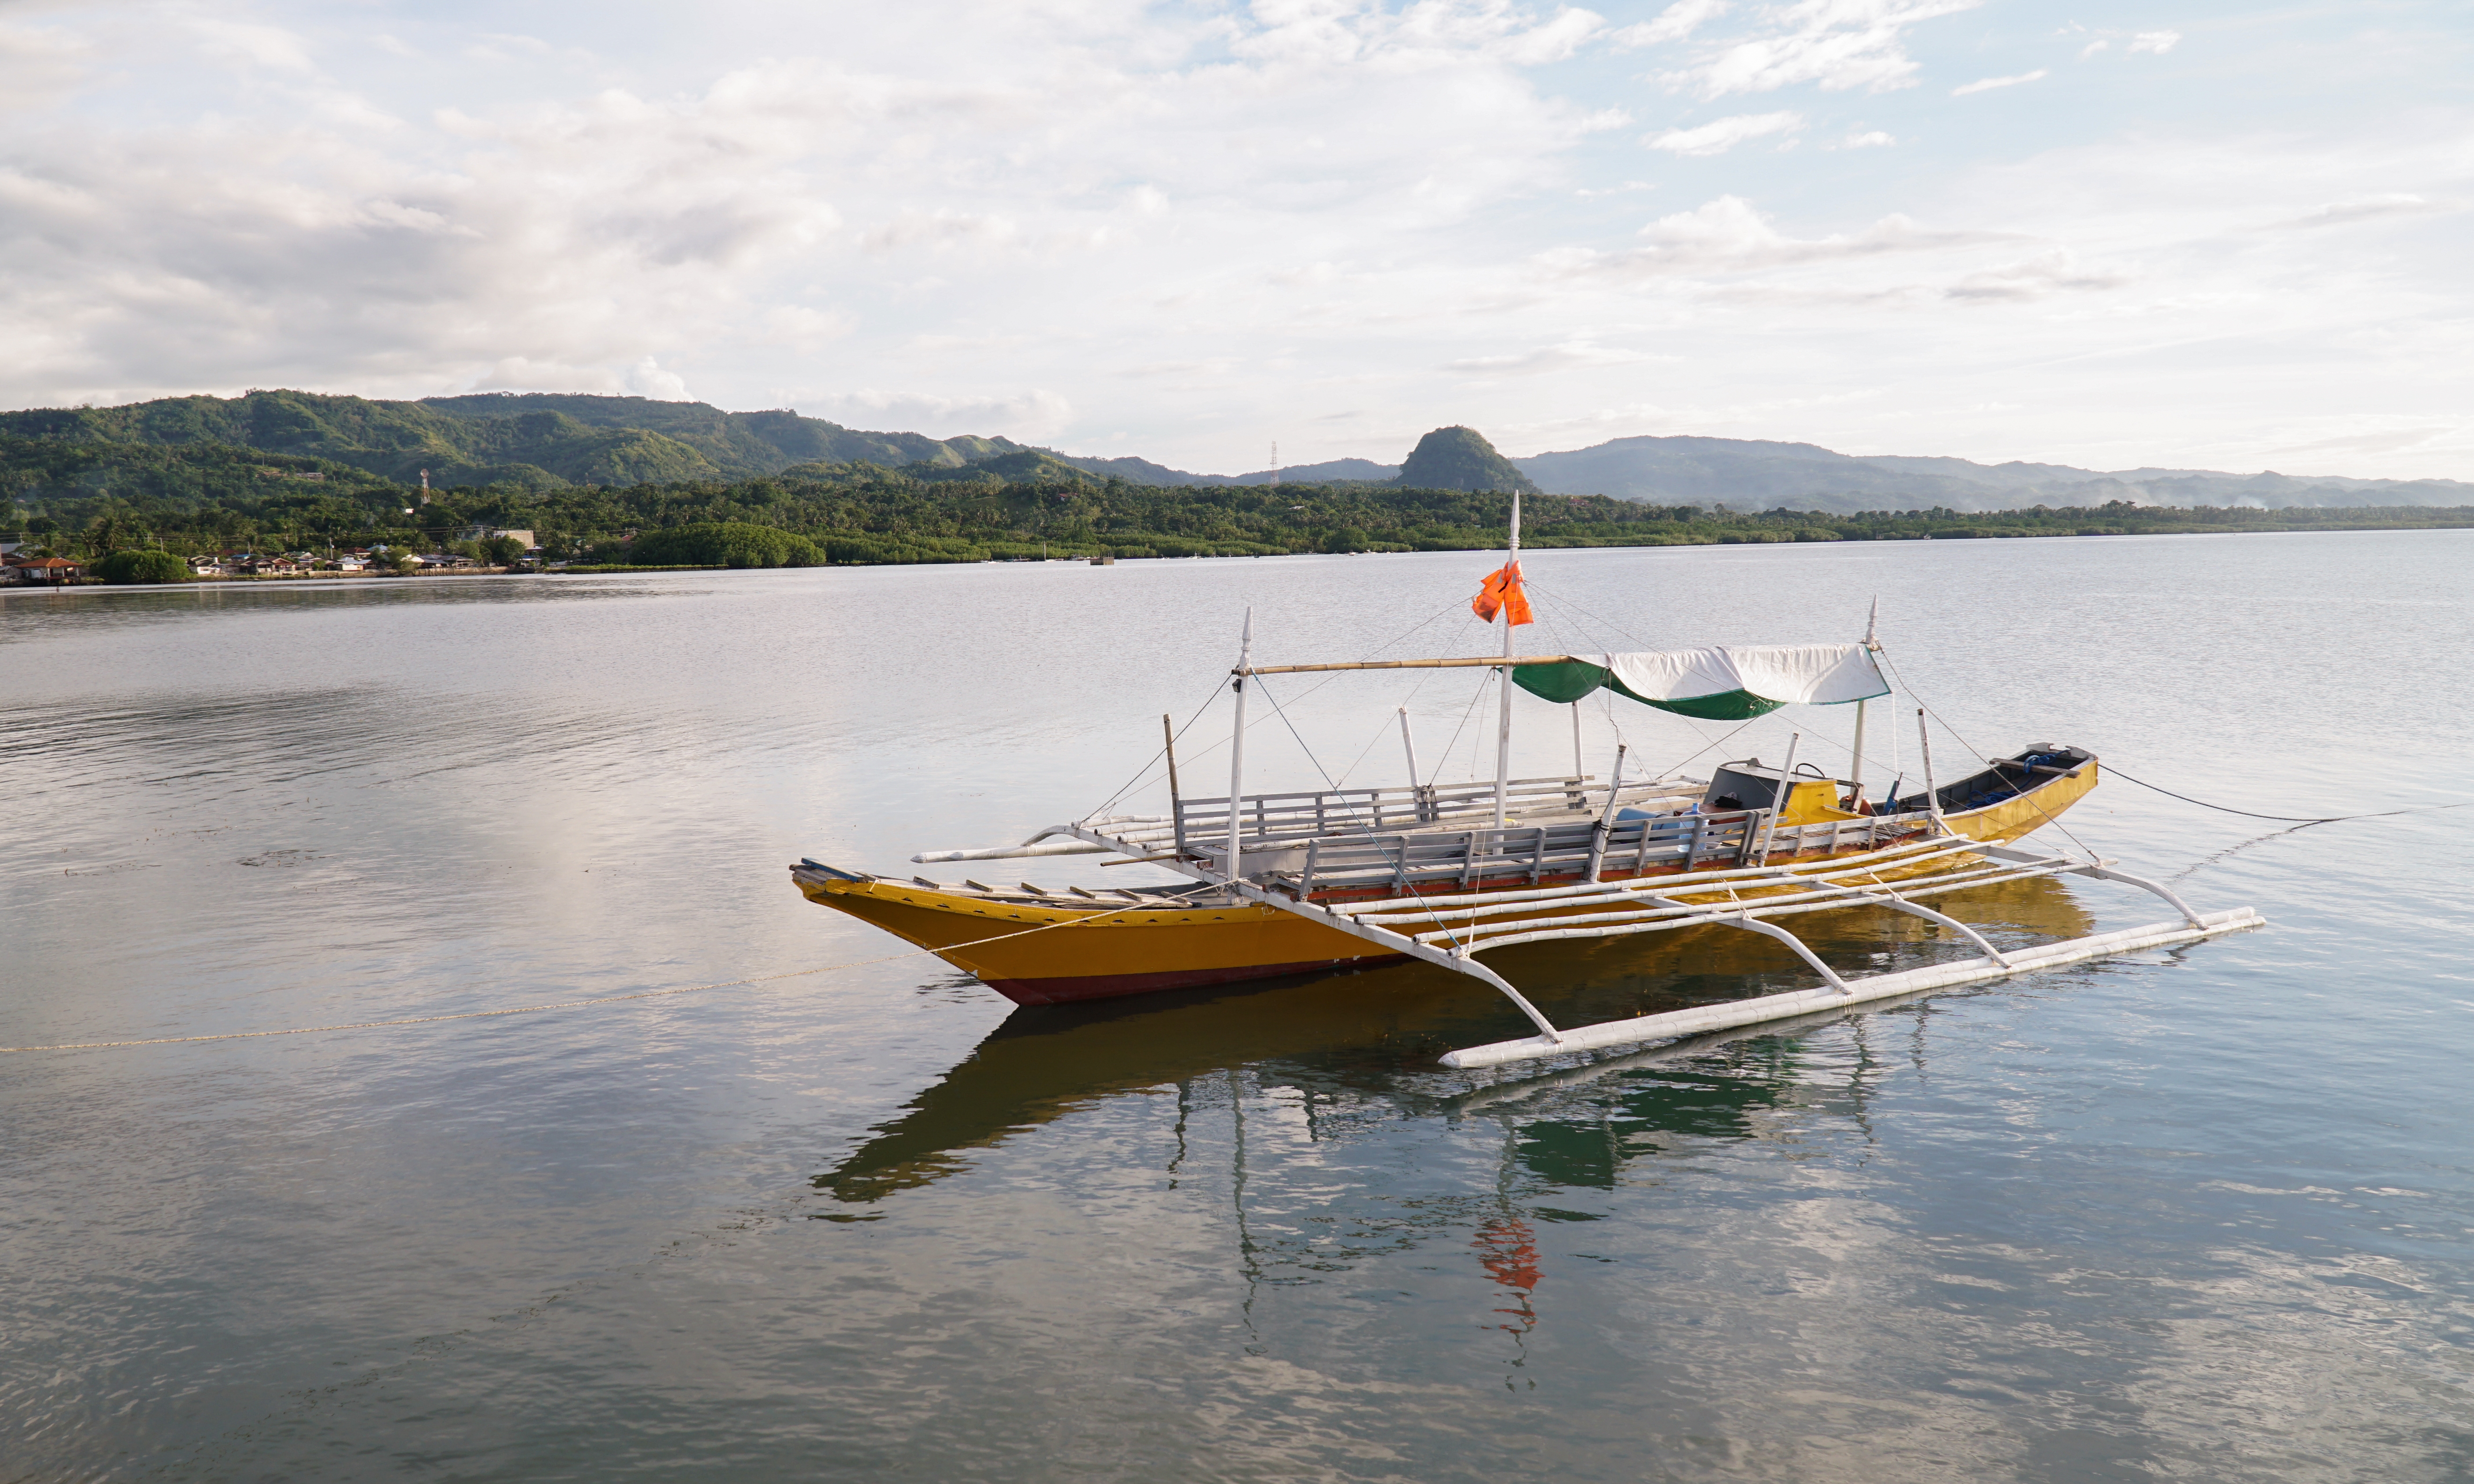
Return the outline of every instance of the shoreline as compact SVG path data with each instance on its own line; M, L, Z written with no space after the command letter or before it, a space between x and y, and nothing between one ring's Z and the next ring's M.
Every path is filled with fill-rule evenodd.
M1079 556L1040 559L994 558L977 562L833 562L801 566L733 567L723 564L624 565L601 564L544 571L513 571L497 568L393 575L333 574L235 578L222 577L161 584L113 583L84 579L70 584L0 584L0 599L21 595L94 592L201 591L225 587L376 586L442 579L513 579L642 576L681 573L875 570L895 567L951 567L1056 565L1081 567L1093 564ZM2398 534L2444 530L2474 530L2474 520L2458 524L2420 526L2371 525L2294 530L2058 533L2029 537L2002 535L1881 537L1882 541L1946 541L1967 539L2099 540ZM1871 545L1873 540L1772 540L1662 541L1524 546L1524 551L1599 552L1788 546L1814 549ZM1406 555L1445 555L1485 552L1484 547L1426 548L1392 547L1384 550L1186 556L1120 556L1125 562L1220 562Z

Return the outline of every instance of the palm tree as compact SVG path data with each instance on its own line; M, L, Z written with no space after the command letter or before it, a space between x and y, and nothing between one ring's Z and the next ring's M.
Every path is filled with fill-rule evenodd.
M135 534L130 522L119 514L108 512L94 518L85 534L85 542L93 556L99 559L130 543Z

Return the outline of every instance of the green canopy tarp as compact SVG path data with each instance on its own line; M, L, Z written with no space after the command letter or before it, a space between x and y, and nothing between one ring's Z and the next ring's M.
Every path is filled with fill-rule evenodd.
M1641 703L1683 715L1714 720L1747 720L1789 704L1834 705L1884 696L1891 690L1863 644L1788 646L1727 646L1578 657L1558 663L1516 666L1512 672L1519 686L1553 703L1573 703L1602 687Z

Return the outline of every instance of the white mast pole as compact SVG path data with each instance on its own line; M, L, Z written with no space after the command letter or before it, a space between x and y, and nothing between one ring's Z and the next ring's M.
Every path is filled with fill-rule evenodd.
M1409 714L1404 704L1397 708L1409 777L1409 780L1413 793L1419 784L1419 778Z
M1930 762L1928 730L1926 711L1920 706L1917 712L1920 740L1920 754L1924 777L1928 816L1935 830L1947 830Z
M1500 683L1497 771L1492 823L1498 829L1504 826L1509 779L1512 715L1512 668L1508 663L1499 670ZM1520 496L1516 490L1513 498L1508 546L1507 569L1517 563L1519 551ZM1504 623L1503 657L1507 661L1514 657L1515 634L1508 593L1503 611Z
M1576 779L1584 776L1585 770L1582 743L1582 732L1580 702L1571 703L1574 765L1573 775Z
M1246 682L1250 661L1252 632L1252 610L1249 605L1246 611L1241 647L1241 654L1233 683L1235 695L1228 807L1227 849L1225 876L1233 881L1241 873L1240 844L1242 816L1243 747L1246 727L1247 698Z
M1863 772L1867 701L1858 700L1850 776L1853 792L1851 802L1861 801ZM1877 651L1878 596L1873 600L1864 645L1868 658Z

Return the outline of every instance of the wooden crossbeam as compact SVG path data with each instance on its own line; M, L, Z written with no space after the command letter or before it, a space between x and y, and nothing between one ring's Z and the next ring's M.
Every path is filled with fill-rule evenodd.
M1574 662L1575 657L1563 656L1448 658L1391 660L1317 663L1277 666L1249 666L1234 668L1231 673L1242 676L1346 671L1440 668L1519 666Z

